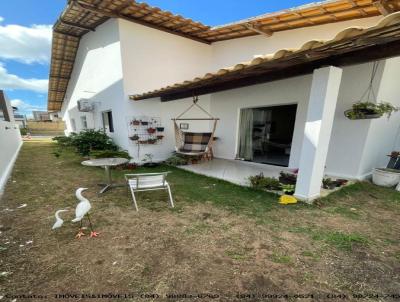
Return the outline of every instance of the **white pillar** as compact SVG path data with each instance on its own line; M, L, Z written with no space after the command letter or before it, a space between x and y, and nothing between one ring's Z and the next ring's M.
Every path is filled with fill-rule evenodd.
M301 200L310 201L320 196L321 187L332 129L338 95L341 81L342 69L330 66L314 70L307 115L302 146L297 183L296 186L295 197Z

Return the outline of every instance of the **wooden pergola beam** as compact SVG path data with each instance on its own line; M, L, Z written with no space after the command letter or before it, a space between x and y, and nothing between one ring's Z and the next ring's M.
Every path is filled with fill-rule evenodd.
M257 33L263 35L267 37L271 37L273 35L273 31L263 28L260 27L260 26L250 23L245 23L244 26L247 29Z
M376 1L373 3L376 8L378 9L381 14L385 16L391 14L389 13L393 13L394 11L389 5L387 0L379 0L381 1Z
M94 33L95 29L95 28L88 27L84 25L71 22L61 19L60 18L58 22L60 22L62 24L72 27L80 29L89 31L93 31Z

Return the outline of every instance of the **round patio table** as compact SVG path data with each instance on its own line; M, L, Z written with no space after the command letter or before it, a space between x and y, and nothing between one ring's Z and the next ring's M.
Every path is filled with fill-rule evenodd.
M101 194L112 188L117 187L125 186L125 184L116 184L112 182L111 174L111 170L110 167L114 166L118 166L127 163L129 160L125 158L103 158L99 159L95 159L83 161L81 164L85 166L98 167L104 167L105 170L106 182L98 185L103 186L99 193Z

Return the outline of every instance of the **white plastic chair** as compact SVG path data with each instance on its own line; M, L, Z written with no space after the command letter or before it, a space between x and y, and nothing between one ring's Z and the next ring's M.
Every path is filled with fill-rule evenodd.
M136 192L147 191L160 190L164 189L168 191L169 195L169 204L173 209L174 205L172 194L170 187L166 180L166 176L171 172L162 172L160 173L133 174L126 174L125 178L130 188L133 200L134 208L138 211L137 201L134 193Z

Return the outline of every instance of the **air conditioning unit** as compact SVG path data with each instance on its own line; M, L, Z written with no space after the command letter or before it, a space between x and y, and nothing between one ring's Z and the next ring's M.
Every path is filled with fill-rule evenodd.
M77 101L78 109L81 112L92 112L94 109L94 104L89 101L91 100L85 99L81 99Z

